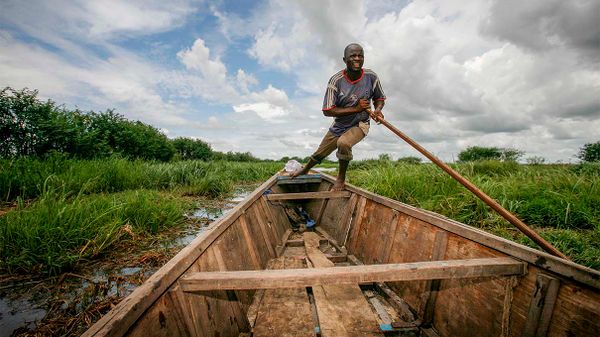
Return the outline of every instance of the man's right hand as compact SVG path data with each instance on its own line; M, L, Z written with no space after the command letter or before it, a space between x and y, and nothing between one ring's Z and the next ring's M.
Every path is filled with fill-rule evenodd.
M357 107L359 107L362 109L359 111L364 111L370 109L370 100L366 99L360 99L357 105Z

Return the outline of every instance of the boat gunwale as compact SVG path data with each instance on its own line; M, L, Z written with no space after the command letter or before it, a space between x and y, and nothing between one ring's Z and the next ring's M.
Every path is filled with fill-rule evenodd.
M215 220L207 230L185 247L119 303L86 331L81 336L122 336L133 326L146 310L152 306L194 263L245 211L249 207L262 196L264 192L275 184L281 172L277 172L257 188L237 205L227 214Z
M486 232L482 230L433 212L418 208L346 183L346 189L361 196L428 223L446 231L500 252L529 263L537 267L591 287L600 290L600 272L593 269L530 247L512 241ZM325 173L319 172L323 179L333 184L336 178Z

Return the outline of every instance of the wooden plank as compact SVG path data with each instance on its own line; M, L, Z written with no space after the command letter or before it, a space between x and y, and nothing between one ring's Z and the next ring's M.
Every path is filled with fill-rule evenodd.
M122 336L145 311L177 280L224 231L238 218L240 214L262 195L264 191L275 183L277 175L274 175L253 192L242 202L232 209L226 216L215 221L210 228L182 250L172 259L155 273L143 284L91 327L81 336Z
M302 288L294 289L280 289L266 290L261 303L259 307L255 325L253 329L253 336L258 337L274 336L289 337L313 337L315 324L311 312L311 308L306 290ZM303 268L303 261L297 259L282 257L274 259L273 268L279 269L292 268Z
M263 298L266 291L265 289L260 289L255 292L255 294L253 300L247 312L247 316L250 324L252 327L255 326L259 308Z
M386 295L388 299L390 304L397 312L400 316L400 318L406 322L414 322L415 320L412 310L408 304L383 282L376 282L375 285L378 289ZM363 265L363 263L353 255L347 255L348 259L355 265Z
M316 305L320 328L321 336L325 337L364 336L370 337L383 336L379 331L379 327L374 314L358 286L354 285L330 285L316 286L312 288ZM311 263L318 268L312 270L320 270L335 269L332 262L325 258L319 248L319 236L312 232L302 234L306 241L305 245L306 253Z
M320 201L320 205L318 209L317 214L315 218L315 225L319 226L323 224L321 223L324 213L327 208L328 203L330 199L323 199ZM319 186L318 191L329 191L331 185L326 182L324 183L323 183Z
M436 331L435 329L431 328L422 328L420 329L421 333L421 336L424 337L440 337L440 336Z
M292 229L287 229L284 234L281 240L281 244L276 247L276 251L277 257L281 256L286 247L288 240L292 232L293 232Z
M268 216L266 211L263 207L263 205L260 201L265 199L260 197L255 204L255 210L258 217L259 224L262 221L267 232L268 238L274 248L279 244L279 240L280 240L283 233L279 234L276 228L276 225L272 222Z
M317 227L316 226L315 231L324 237L326 241L334 247L340 252L346 254L347 254L347 251L345 247L340 246L338 242L326 231L321 227Z
M272 258L276 256L275 249L274 251L273 244L270 238L269 231L265 222L257 208L254 208L254 214L256 222L258 222L262 237L266 245L269 252L269 256Z
M278 245L282 244L281 240L285 234L285 230L284 225L277 220L271 209L265 196L264 195L257 200L260 204L265 215L268 221L273 227L272 231L275 237L276 243Z
M535 337L546 336L549 326L550 321L558 293L560 282L558 279L542 274L538 274L531 300L527 319L523 333L523 337Z
M334 263L346 262L348 261L348 257L346 254L342 253L336 253L330 254L329 253L325 254L325 256L329 260ZM306 257L304 249L304 247L302 247L303 252L301 253L296 252L296 254L295 255L293 251L291 254L284 254L284 256L292 257L298 259L305 259ZM296 248L301 248L299 247L293 247Z
M295 239L291 240L288 240L285 244L289 247L303 247L305 241L301 239ZM328 240L326 238L322 238L319 240L319 244L323 244L328 243Z
M387 311L385 307L377 297L375 293L371 290L367 290L363 292L367 297L368 300L373 308L376 312L379 317L380 324L387 325L391 327L392 319Z
M336 240L343 243L344 238L347 236L350 229L350 222L352 218L352 214L353 214L357 204L358 197L356 194L352 194L344 212L340 218L337 228L338 228L338 232L336 234Z
M393 238L389 236L390 227L397 221L398 212L388 207L383 207L376 203L368 202L364 212L369 215L363 219L360 231L356 237L357 243L353 254L359 257L367 264L379 264L385 262L380 259L383 254L382 249L384 249L386 241L388 243Z
M224 335L238 335L240 332L237 322L236 314L232 312L229 296L226 291L209 291L195 294L187 293L188 305L190 309L190 314L198 329L202 331L205 336ZM216 272L222 269L219 265L218 258L215 253L215 246L212 246L198 262L198 269L204 272ZM152 333L147 335L153 335Z
M216 330L215 322L210 318L208 313L209 305L205 296L195 294L185 293L181 290L181 288L177 283L177 291L184 295L179 297L184 300L187 309L186 314L190 322L192 328L190 329L193 336L211 336ZM191 266L189 272L195 272L205 269L200 266L205 263L198 263L202 261L199 261ZM208 253L206 253L198 260L208 260ZM152 306L148 311L152 311Z
M245 214L242 214L239 219L240 225L244 239L248 247L249 253L253 264L255 269L261 269L261 265L256 248L254 244L254 239L251 235L249 231L248 225Z
M430 280L426 286L427 292L425 296L424 312L422 320L425 327L431 326L433 321L433 315L438 292L440 285L440 280ZM431 256L431 261L436 261L443 260L448 242L448 238L446 233L442 231L437 231L435 237L435 239Z
M389 255L393 245L397 227L399 222L401 218L398 212L394 210L391 222L390 222L388 231L384 243L381 247L380 255L379 256L379 260L382 263L389 263Z
M351 223L351 227L347 235L342 243L342 246L346 246L348 242L349 247L346 247L350 253L354 253L358 240L358 235L363 222L363 217L366 205L367 198L361 197L358 203L358 207L355 214L352 219Z
M314 199L319 199L342 198L350 198L351 193L347 191L319 191L317 192L310 192L288 193L270 194L266 195L267 199L272 201L283 200L291 200Z
M265 289L258 289L255 293L251 304L247 312L247 316L251 326L254 327L257 319L259 309L263 298L266 291ZM273 269L276 263L280 263L278 259L272 259L267 262L266 269Z
M191 335L189 328L189 322L186 318L179 301L176 296L174 291L171 290L161 297L151 311L140 320L138 328L129 333L127 337L144 337L152 335L187 336Z
M183 277L180 282L184 291L198 291L224 289L263 289L305 287L309 286L335 284L365 284L375 282L384 282L487 277L514 275L521 275L525 273L525 264L511 258L491 258L436 261L409 263L334 267L333 263L323 254L312 254L307 252L309 258L313 264L327 266L323 268L275 270L252 270L192 273Z
M316 225L322 225L322 223L321 223L324 213L327 208L327 207L329 200L330 199L322 199L321 204L319 207L319 208L315 222Z
M233 290L227 290L226 292L228 300L230 306L231 316L234 317L236 323L240 332L250 332L250 325L247 317L244 312L240 302L238 301L237 296ZM217 263L218 267L220 271L226 271L227 268L222 256L220 247L217 244L214 249L214 253Z
M322 179L320 174L309 174L305 175L301 175L293 179L288 176L278 176L277 179L277 185L287 185L304 184L321 183Z

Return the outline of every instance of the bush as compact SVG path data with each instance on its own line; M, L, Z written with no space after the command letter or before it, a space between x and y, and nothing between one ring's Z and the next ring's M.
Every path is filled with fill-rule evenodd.
M593 162L600 161L600 141L597 141L599 142L585 144L580 150L580 151L577 156L580 159L584 162Z
M508 148L487 147L473 146L460 152L458 156L459 157L459 161L464 162L483 160L515 161L517 161L525 152L516 149Z
M411 164L420 164L422 161L422 159L418 157L410 156L406 157L399 158L397 161L400 163Z
M171 141L178 154L180 159L185 160L192 160L194 159L207 161L213 157L213 151L210 145L202 140L189 138L180 137Z
M64 153L77 158L90 158L105 157L117 154L132 158L152 159L167 161L173 157L175 149L166 136L153 127L138 121L130 121L111 110L101 113L85 113L78 110L68 110L58 106L52 101L41 102L37 97L38 91L25 89L18 91L8 87L0 91L0 158L10 158L28 156L44 157L53 152Z

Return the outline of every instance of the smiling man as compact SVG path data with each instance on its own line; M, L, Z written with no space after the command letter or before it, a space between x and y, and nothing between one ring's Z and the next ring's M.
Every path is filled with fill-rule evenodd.
M346 65L345 69L341 70L330 78L326 89L322 111L325 116L334 117L334 121L317 149L312 155L308 163L302 168L292 173L291 178L307 173L315 165L319 163L336 149L336 153L339 163L339 173L332 190L342 190L345 185L345 177L349 162L352 158L352 147L360 141L367 135L369 128L369 111L372 100L374 105L373 118L376 120L384 117L381 111L384 105L385 97L378 76L371 70L362 68L364 61L364 50L359 44L353 43L345 47L343 60Z

